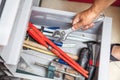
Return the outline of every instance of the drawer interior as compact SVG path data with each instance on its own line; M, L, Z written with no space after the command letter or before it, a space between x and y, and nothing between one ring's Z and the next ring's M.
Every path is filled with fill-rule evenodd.
M99 62L103 60L100 60L101 50L100 52L101 48L103 27L103 21L101 21L94 24L96 25L92 28L88 30L79 30L75 32L71 33L71 34L79 36L85 35L83 36L88 37L87 39L83 38L81 38L77 40L67 39L64 41L62 42L65 44L74 44L74 46L70 47L71 46L64 47L60 47L62 50L73 55L78 56L80 52L80 51L83 47L87 47L87 44L82 42L92 41L90 40L92 40L99 43L100 44L95 44L94 49L94 54L98 54L96 61L97 65L96 64L96 69L93 80L98 80L99 68ZM41 52L36 51L30 48L25 48L25 47L21 50L21 54L20 59L17 66L16 73L25 74L33 76L42 77L48 79L50 78L46 78L46 76L47 72L48 72L46 68L36 65L34 64L37 62L44 65L49 65L53 63L53 60L57 58L56 56L52 56L50 55L44 54ZM76 13L67 12L56 10L49 9L43 8L33 7L32 13L30 18L30 22L32 23L40 29L40 26L44 26L45 28L52 27L59 27L61 29L67 29L71 27L72 26L71 22L75 14ZM63 80L64 73L63 75L62 73L62 77L54 77L55 80ZM73 70L69 65L68 69L69 68ZM35 42L34 39L33 41ZM79 72L78 74L80 75Z

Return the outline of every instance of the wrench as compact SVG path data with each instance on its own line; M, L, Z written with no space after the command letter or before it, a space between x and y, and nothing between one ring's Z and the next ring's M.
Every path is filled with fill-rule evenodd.
M52 36L55 37L57 36L58 37L57 41L60 42L66 40L68 35L73 32L75 31L77 31L71 28L68 29L64 30L56 30L53 34ZM101 14L100 16L93 21L95 23L101 21L103 21L105 16L103 15L105 14ZM82 28L78 29L78 30L82 30L80 29Z

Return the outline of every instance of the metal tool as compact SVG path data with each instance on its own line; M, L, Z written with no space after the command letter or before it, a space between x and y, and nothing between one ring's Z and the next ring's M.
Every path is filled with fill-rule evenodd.
M80 73L87 78L89 76L87 75L88 73L89 72L84 69L77 63L72 59L63 51L57 46L52 42L45 36L41 33L43 32L41 32L31 23L29 23L27 32L28 32L31 37L33 37L33 39L35 39L38 43L43 45L44 46L50 51L52 52L60 58L62 59L69 64L69 65Z
M56 30L53 34L52 36L54 37L57 36L59 37L57 41L61 41L60 42L64 40L66 40L67 37L70 33L76 31L71 28L70 28L66 30Z
M47 49L47 48L39 44L32 41L26 40L25 39L23 46L26 48L28 48L39 52L47 54L53 56L57 56L48 50ZM67 52L65 53L73 59L76 60L78 59L78 56L76 55L71 54L73 53L67 53Z
M49 66L36 62L35 63L34 65L40 66L48 69L49 71L50 69L53 73L50 74L50 73L47 74L48 76L53 78L54 75L53 75L55 71L65 74L75 77L81 77L78 75L66 72L65 71L56 69L54 66L49 65Z
M99 54L94 52L96 51L92 50L95 48L96 44L100 44L98 42L92 41L88 41L86 42L82 42L88 45L87 46L90 52L90 60L92 60L92 63L89 65L93 65L94 63L94 66L96 62L96 58L98 55Z
M23 57L20 57L20 61L18 63L16 72L19 73L32 75L37 76L41 76L36 74L35 74L33 69L31 67L25 60Z
M65 71L71 74L73 74L78 75L78 74L75 70L68 68L66 68ZM75 80L76 77L71 76L67 75L64 75L64 80Z
M59 37L57 41L61 41L59 42L66 40L67 36L71 33L77 30L74 30L76 29L70 28L65 30L60 30L60 29L55 31L53 34L53 37L58 36ZM103 21L104 17L104 14L101 14L100 16L93 21L95 23L101 21ZM79 28L78 30L80 30Z
M55 70L56 70L54 66L49 66L35 62L34 65L40 66L48 69L47 72L47 73L46 77L49 78L54 79Z
M85 47L81 49L80 52L79 57L77 61L85 70L86 68L87 67L90 55L89 49Z
M43 26L45 27L33 24L35 26L41 30L39 31L43 31L41 32L48 37L48 38L56 40L56 42L60 42L59 39L60 36L59 35L57 36L58 35L54 36L53 36L56 31L61 29L59 28L61 27L53 27ZM90 38L90 37L85 35L85 32L84 34L82 33L78 34L80 35L73 34L69 34L71 35L67 36L67 39L72 40L85 42L86 41L96 41L96 39L94 38ZM71 45L72 45L72 44L71 43Z
M32 72L33 70L25 60L21 57L20 56L20 60L18 64L17 69L29 72Z
M53 60L61 64L68 65L66 62L61 59L58 58Z
M50 39L53 43L60 47L67 47L65 48L75 47L77 45L72 43L67 43L59 42L55 40Z
M98 54L99 52L96 52L95 54L95 44L99 45L99 43L94 41L90 41L86 42L83 43L86 43L90 52L89 65L88 70L89 68L89 75L88 79L85 80L92 80L93 78L93 76L95 72L97 59L98 58ZM98 51L99 51L99 47L98 46Z
M89 61L90 54L90 50L86 47L83 47L80 51L78 60L77 61L79 64L80 65L85 69L87 69ZM85 77L81 75L80 74L81 77L80 78L76 78L76 80L85 80Z

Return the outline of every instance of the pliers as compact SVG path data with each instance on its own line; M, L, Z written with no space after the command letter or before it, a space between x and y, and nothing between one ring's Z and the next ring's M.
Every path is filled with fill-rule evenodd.
M88 71L87 71L84 69L77 63L72 59L63 51L52 42L45 36L43 35L41 31L36 28L32 23L29 23L27 31L30 36L34 39L40 44L44 46L50 51L60 58L62 59L67 63L73 68L87 78L88 78Z

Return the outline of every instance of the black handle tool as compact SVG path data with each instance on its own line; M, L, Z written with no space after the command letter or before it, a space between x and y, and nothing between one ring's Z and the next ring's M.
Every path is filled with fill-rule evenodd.
M82 66L80 67L84 67L82 68L86 69L89 59L89 54L90 56L89 52L90 52L88 48L82 48L80 51L79 58L77 62L80 63L78 64Z
M77 61L79 65L85 69L87 69L88 64L89 62L90 52L88 48L86 47L85 47L81 49L79 53L79 57ZM81 77L80 78L76 78L76 80L85 80L85 77L81 75Z
M88 70L89 68L89 75L88 79L85 80L92 80L93 78L94 73L95 73L96 66L96 62L98 55L98 51L96 54L95 52L95 48L98 44L98 42L93 41L89 41L87 42L83 42L86 43L88 48L90 52L89 63ZM97 45L96 46L96 44L97 44Z

